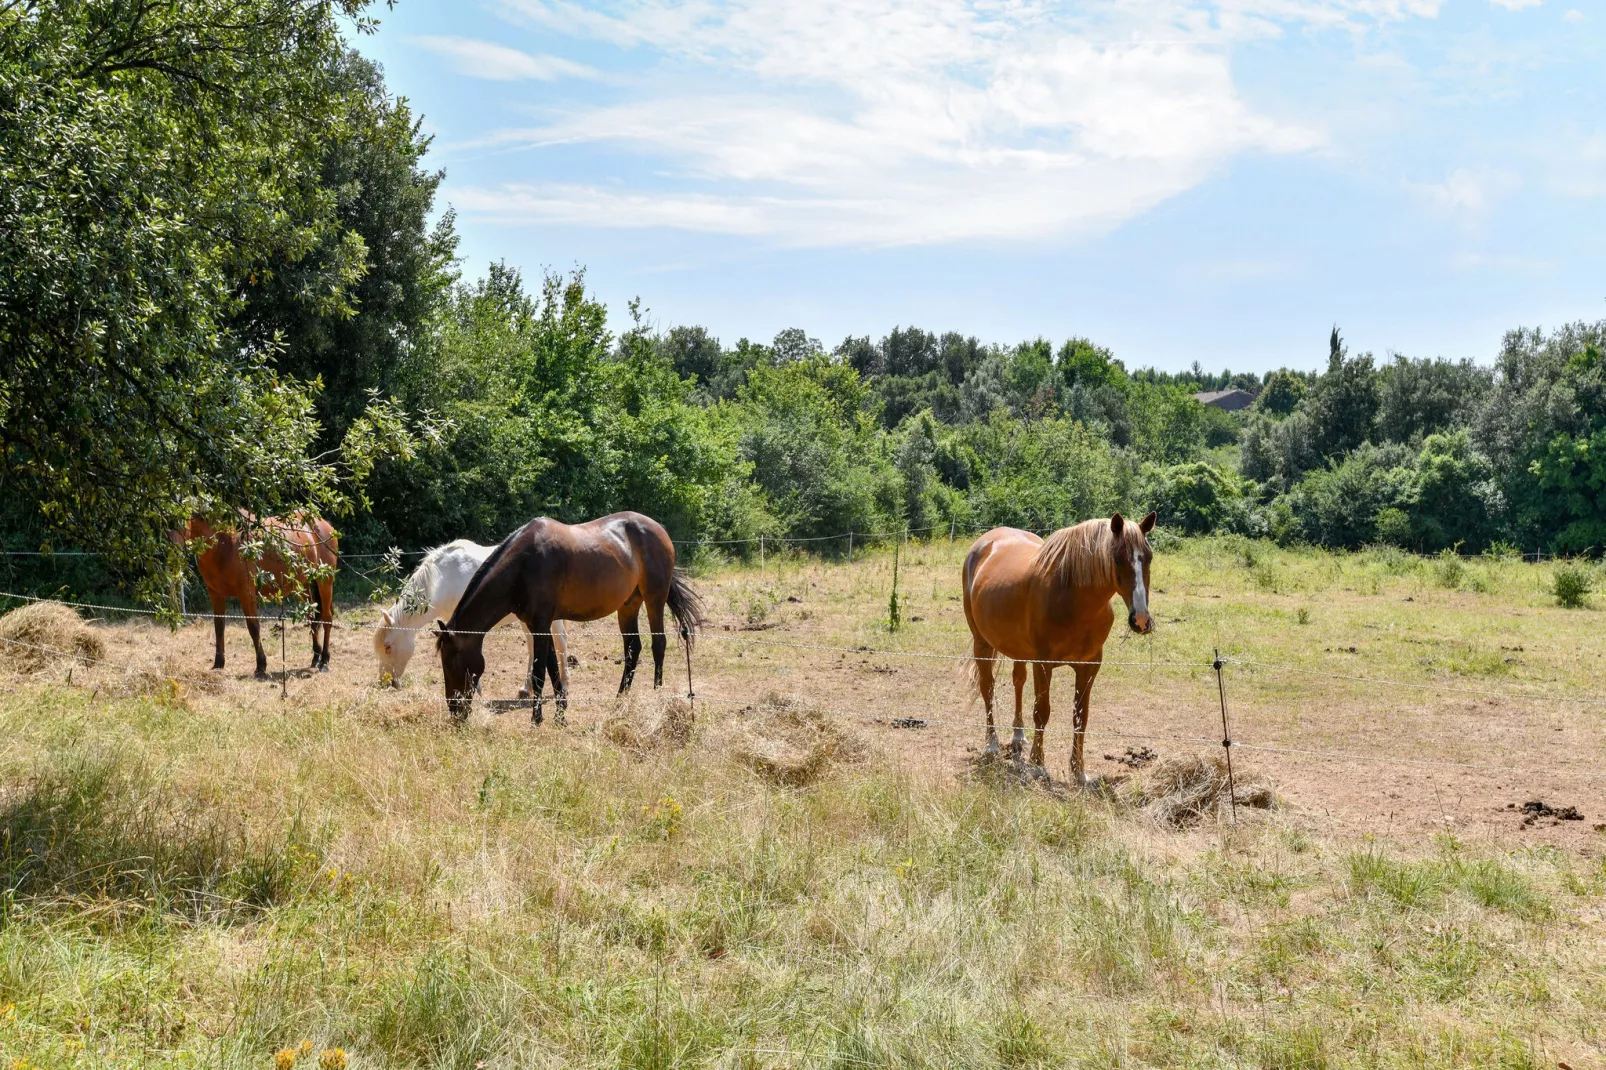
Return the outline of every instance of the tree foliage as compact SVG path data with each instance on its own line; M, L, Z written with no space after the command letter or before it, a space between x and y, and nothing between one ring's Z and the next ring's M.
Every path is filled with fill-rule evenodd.
M230 323L249 286L295 264L312 303L328 314L347 314L366 259L360 236L336 234L336 200L318 179L329 146L346 138L354 105L350 84L337 76L344 50L336 18L362 19L364 3L302 0L193 0L182 5L63 0L48 4L9 4L0 13L0 251L0 473L8 500L26 502L55 535L106 552L114 562L150 576L177 567L167 533L189 511L334 509L346 500L340 471L317 449L316 386L278 373L272 346L237 336ZM357 437L373 449L380 426L395 427L394 415L375 412Z

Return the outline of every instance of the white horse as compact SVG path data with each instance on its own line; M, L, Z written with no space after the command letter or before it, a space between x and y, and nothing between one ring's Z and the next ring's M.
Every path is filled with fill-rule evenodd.
M417 638L435 618L449 619L478 568L497 547L480 545L465 538L431 549L406 582L396 603L381 613L381 622L374 635L374 649L381 666L382 680L387 674L393 685L397 685L415 651ZM566 638L562 622L556 620L552 626L556 658L563 685L567 691ZM534 658L534 639L525 627L529 658ZM520 697L526 696L527 688L521 688Z

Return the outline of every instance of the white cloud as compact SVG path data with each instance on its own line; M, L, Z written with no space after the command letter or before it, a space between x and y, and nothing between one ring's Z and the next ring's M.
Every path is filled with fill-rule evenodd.
M592 68L555 56L530 54L490 42L454 36L421 36L411 39L417 44L451 61L455 70L467 76L499 81L539 80L551 81L564 77L592 78L597 74Z
M1562 17L1564 22L1575 24L1586 22L1587 18L1583 11L1575 8L1566 10Z
M598 7L561 0L501 0L510 17L554 34L650 53L660 64L618 103L571 106L541 126L496 132L481 142L512 146L602 143L668 164L673 181L637 181L622 188L534 182L458 191L455 201L464 212L505 220L629 227L652 226L763 236L788 244L894 244L993 238L1029 238L1114 225L1196 185L1241 154L1309 152L1325 144L1321 131L1253 110L1234 86L1230 53L1234 43L1278 37L1295 26L1360 32L1379 23L1436 15L1443 0L1097 0L1072 10L1049 0L608 0Z
M1492 6L1500 7L1510 11L1519 11L1527 8L1541 5L1544 0L1488 0Z

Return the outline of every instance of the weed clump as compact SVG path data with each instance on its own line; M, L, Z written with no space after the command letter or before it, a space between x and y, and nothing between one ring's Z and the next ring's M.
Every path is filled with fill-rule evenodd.
M1584 565L1574 562L1564 562L1557 567L1552 578L1552 592L1558 605L1567 608L1583 608L1587 606L1594 584L1590 570Z

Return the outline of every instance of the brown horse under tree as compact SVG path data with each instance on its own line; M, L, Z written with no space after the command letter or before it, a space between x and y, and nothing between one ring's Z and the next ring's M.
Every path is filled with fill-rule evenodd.
M1153 630L1147 597L1152 552L1146 537L1157 519L1152 512L1139 523L1126 522L1120 514L1061 529L1045 540L1032 533L1012 528L995 528L978 538L967 555L963 570L963 606L973 637L974 675L986 709L986 753L998 754L999 746L993 718L994 671L999 658L1012 658L1015 708L1011 756L1019 761L1024 740L1022 701L1028 665L1034 679L1034 728L1030 764L1044 766L1044 735L1050 716L1050 686L1053 670L1062 663L1073 666L1076 680L1071 771L1077 785L1086 786L1083 751L1092 687L1102 661L1103 647L1114 621L1111 599L1119 593L1127 605L1129 628L1140 634Z
M665 650L664 609L673 613L688 654L696 631L706 624L702 603L675 567L675 546L661 524L639 513L621 512L573 526L547 518L534 519L507 537L479 567L448 622L436 621L437 647L441 658L446 695L453 720L465 721L484 669L483 635L511 613L534 635L536 646L527 686L533 701L532 723L542 723L544 678L551 673L560 724L567 707L567 687L559 673L551 635L554 620L591 621L616 613L624 644L624 666L619 693L629 690L642 647L639 635L639 610L646 606L654 664L654 687L661 686Z
M243 555L240 531L232 528L217 528L199 517L191 519L183 536L189 540L203 540L208 544L198 555L198 567L208 593L214 618L216 647L213 669L221 669L225 666L224 643L225 615L229 598L238 600L255 650L257 679L266 677L267 658L259 635L258 597L273 600L301 594L313 602L316 614L311 623L314 669L327 672L333 613L333 577L338 564L338 541L332 525L323 520L268 518L258 523L248 516L246 524L262 528L259 555L249 559ZM292 556L288 564L280 547ZM266 574L259 585L259 573Z

